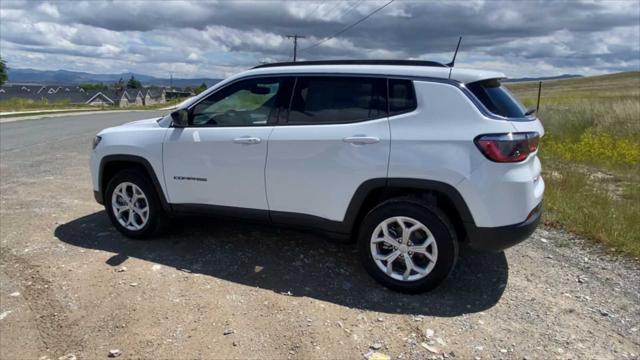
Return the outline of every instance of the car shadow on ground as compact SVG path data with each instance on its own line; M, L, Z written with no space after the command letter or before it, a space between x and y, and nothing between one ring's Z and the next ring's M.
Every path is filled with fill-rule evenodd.
M508 265L504 253L479 253L463 247L455 270L443 285L431 292L418 295L405 295L388 290L375 282L359 264L354 244L332 241L315 234L249 223L207 218L193 218L174 220L171 233L151 241L137 241L123 237L111 225L105 212L101 211L74 220L55 228L55 236L63 242L83 248L102 250L116 254L106 261L109 266L120 266L129 258L136 258L245 285L298 296L304 296L349 307L380 312L448 317L483 311L495 305L501 297L508 279Z

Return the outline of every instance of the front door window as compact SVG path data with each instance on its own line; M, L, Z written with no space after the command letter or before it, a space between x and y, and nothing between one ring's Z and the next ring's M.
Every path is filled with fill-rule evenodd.
M236 82L214 93L199 103L193 108L190 125L195 126L255 126L266 125L271 114L275 107L276 96L283 80L279 78L257 78Z

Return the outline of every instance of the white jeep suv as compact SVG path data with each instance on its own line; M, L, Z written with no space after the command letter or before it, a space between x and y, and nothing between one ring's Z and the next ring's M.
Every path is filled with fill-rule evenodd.
M377 280L392 289L413 293L432 289L444 280L454 267L460 243L487 250L501 250L527 238L539 223L544 187L537 147L544 130L539 120L527 110L500 84L501 73L453 68L435 62L368 60L362 61L320 61L261 65L220 82L165 117L133 122L101 131L94 140L91 169L95 199L104 206L114 226L127 237L146 238L156 233L172 214L203 213L242 218L318 230L336 236L357 238L360 256L366 270Z

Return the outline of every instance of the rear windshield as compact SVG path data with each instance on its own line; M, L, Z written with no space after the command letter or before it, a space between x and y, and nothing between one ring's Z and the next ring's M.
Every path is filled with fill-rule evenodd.
M520 103L505 87L501 85L499 81L495 79L492 79L466 84L466 86L483 104L488 110L494 114L511 118L524 118L527 111Z

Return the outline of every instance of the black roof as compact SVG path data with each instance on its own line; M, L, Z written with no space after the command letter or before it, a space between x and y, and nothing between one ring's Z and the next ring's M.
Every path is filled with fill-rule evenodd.
M34 92L31 88L30 91L23 90L21 85L15 85L11 86L1 86L2 91L0 91L0 100L6 100L14 98L21 98L35 100L41 100L41 94L37 94L37 88Z
M107 89L108 90L104 90L98 91L111 100L115 102L119 102L122 97L124 92L123 90ZM95 93L91 94L95 96Z
M412 66L446 67L444 64L432 61L414 60L385 60L366 59L362 60L328 60L310 61L288 62L272 63L264 64L253 67L252 69L273 67L292 66L324 65L389 65Z
M82 104L86 102L90 97L88 93L76 91L71 91L65 92L63 89L53 94L40 94L44 100L45 99L49 101L55 102L68 101L73 104Z

